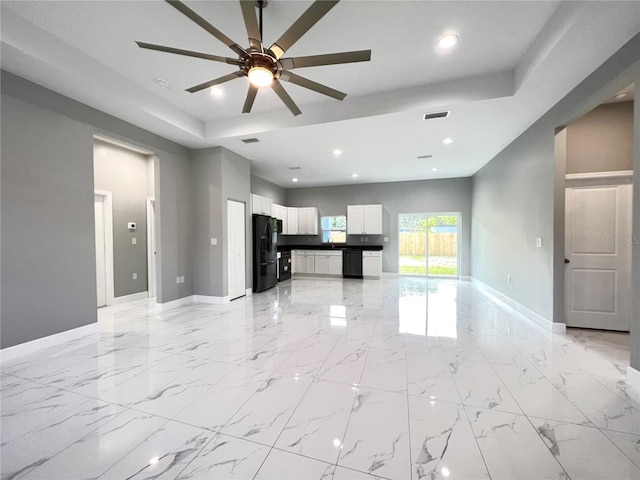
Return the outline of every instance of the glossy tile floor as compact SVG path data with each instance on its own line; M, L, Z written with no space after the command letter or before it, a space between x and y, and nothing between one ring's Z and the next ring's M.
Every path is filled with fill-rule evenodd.
M1 479L143 479L402 479L567 479L640 478L640 398L627 389L624 378L629 359L628 335L574 330L565 336L551 335L487 298L468 282L402 277L379 280L293 279L277 288L224 306L194 304L158 313L146 301L99 310L101 333L2 365Z

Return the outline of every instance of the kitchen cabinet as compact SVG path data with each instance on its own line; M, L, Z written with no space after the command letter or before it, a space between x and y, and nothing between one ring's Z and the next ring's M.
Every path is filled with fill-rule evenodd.
M324 275L329 275L342 276L342 251L333 251L317 250L315 253L315 274Z
M272 199L255 194L251 194L251 210L253 214L258 214L272 216Z
M382 265L382 261L381 252L377 251L363 251L363 262L362 269L363 277L377 278L381 278Z
M272 209L272 216L282 221L282 234L286 234L288 229L288 216L287 207L281 205L273 204Z
M295 268L294 273L299 274L315 274L315 251L311 250L294 250Z
M318 235L318 209L315 207L297 207L298 215L298 224L297 235Z
M347 235L382 235L382 205L378 204L376 205L351 205L347 206Z
M298 231L298 209L294 207L286 207L287 213L287 224L286 235L297 235Z

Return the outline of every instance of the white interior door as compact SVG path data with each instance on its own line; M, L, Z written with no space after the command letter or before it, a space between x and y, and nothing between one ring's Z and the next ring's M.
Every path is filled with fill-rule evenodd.
M148 268L148 297L156 297L156 236L155 225L155 200L152 198L147 198L147 228Z
M227 238L229 266L228 267L228 276L229 294L230 300L246 295L245 278L245 203L228 200L227 221L227 229L228 233Z
M572 187L566 189L566 221L565 258L570 262L566 264L565 281L565 296L566 322L567 326L623 331L629 331L630 300L631 222L631 185L606 185Z
M106 253L105 230L105 197L100 195L95 195L94 199L95 211L95 237L96 259L96 274L97 296L97 307L101 307L106 305L107 294L106 289L107 284L106 277Z

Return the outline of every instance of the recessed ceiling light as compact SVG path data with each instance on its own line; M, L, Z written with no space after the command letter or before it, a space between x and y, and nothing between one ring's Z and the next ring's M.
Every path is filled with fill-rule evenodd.
M453 139L451 138L445 138L443 141L444 144L449 144L453 143Z
M439 169L437 167L433 167L431 170L434 172L437 172Z
M630 93L629 91L623 91L613 96L614 99L619 100L627 97Z
M458 36L454 34L450 34L443 36L438 42L438 47L442 49L448 49L454 47L458 42Z
M217 97L218 97L222 96L224 92L223 91L221 88L217 87L212 87L210 90L211 95Z
M356 173L352 173L351 177L353 178L357 178L358 176L358 174Z
M342 153L343 152L339 149L335 149L333 152L333 154L335 157L339 157Z
M170 85L169 84L166 80L162 79L156 79L155 81L157 85L161 88L166 88Z
M294 178L293 177L292 182L296 183L294 182L298 182L298 178Z

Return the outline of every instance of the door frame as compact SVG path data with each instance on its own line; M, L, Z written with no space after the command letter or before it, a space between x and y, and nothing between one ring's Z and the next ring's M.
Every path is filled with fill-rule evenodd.
M156 260L157 256L154 251L154 243L158 240L154 237L156 236L155 213L155 197L146 197L147 231L147 275L148 283L147 294L149 298L156 297L157 285L157 265Z
M104 214L105 250L106 306L114 305L114 285L113 240L113 210L112 191L94 190L94 195L104 197Z

